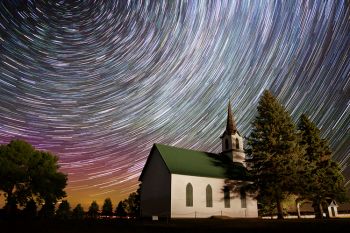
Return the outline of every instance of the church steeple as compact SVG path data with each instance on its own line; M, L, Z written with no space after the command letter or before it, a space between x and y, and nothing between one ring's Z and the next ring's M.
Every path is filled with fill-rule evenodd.
M243 138L239 133L236 126L232 112L231 106L231 102L229 100L227 112L227 117L226 128L224 132L221 137L222 143L222 150L221 154L222 154L230 158L233 162L240 163L245 166L245 155L243 147Z
M225 131L227 135L233 135L237 132L237 128L234 120L233 117L231 106L231 104L230 100L229 100L227 112L228 113L227 118L226 131Z

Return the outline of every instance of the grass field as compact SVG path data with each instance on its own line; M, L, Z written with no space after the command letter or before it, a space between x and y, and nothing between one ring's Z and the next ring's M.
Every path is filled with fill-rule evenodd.
M46 233L109 233L115 232L146 233L164 233L169 232L173 233L178 232L185 233L202 233L211 232L215 233L228 232L232 233L259 232L278 232L285 233L292 232L296 233L307 232L348 232L350 228L350 219L329 219L325 220L305 219L276 220L250 219L233 219L229 220L215 219L172 220L170 221L160 221L156 222L136 220L113 220L83 221L41 221L37 220L29 221L8 221L0 220L0 233L14 233L21 232L25 233L29 232Z

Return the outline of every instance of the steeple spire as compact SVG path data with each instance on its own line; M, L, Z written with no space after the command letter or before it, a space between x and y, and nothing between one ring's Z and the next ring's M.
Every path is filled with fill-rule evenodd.
M226 133L228 135L233 135L235 134L237 130L235 122L233 118L233 116L231 108L231 103L229 99L228 108L228 114L227 118Z
M245 163L245 155L243 147L243 138L239 133L236 126L231 108L231 104L230 100L228 104L227 115L227 121L226 128L224 132L220 138L221 138L222 144L222 150L221 154L225 155L226 156L231 160L236 163L240 163L244 166L246 166Z

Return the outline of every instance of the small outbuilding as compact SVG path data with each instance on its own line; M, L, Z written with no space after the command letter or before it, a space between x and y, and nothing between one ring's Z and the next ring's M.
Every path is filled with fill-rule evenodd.
M328 201L327 199L327 204L328 216L331 218L338 217L338 209L337 211L338 206L335 200L333 200L329 199Z

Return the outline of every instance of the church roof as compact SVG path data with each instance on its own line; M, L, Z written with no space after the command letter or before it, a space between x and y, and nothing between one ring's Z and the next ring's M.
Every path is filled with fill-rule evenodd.
M218 154L187 149L181 148L160 144L154 144L154 148L158 150L168 169L170 173L175 174L180 174L185 175L205 177L220 178L226 178L230 177L231 179L240 180L248 180L248 175L247 170L242 164L238 163L234 163L225 156Z

